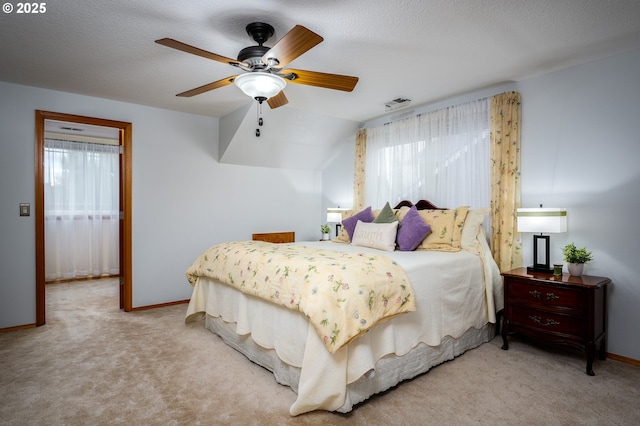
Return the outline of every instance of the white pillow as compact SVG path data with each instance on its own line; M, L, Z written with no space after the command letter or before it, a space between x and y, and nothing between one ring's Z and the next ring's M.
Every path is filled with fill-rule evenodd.
M490 212L490 208L480 208L478 209L469 210L463 227L461 241L461 248L463 249L477 254L481 251L478 246L477 236L486 214Z
M358 220L353 235L351 243L353 245L373 248L388 251L394 251L398 225L398 220L390 223L368 223Z

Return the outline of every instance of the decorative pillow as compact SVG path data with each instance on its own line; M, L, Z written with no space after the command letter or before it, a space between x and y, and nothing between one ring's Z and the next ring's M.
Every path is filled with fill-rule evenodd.
M374 217L372 211L371 206L370 206L350 217L343 219L342 224L348 235L350 241L352 241L354 231L358 221L369 223L373 221Z
M398 220L394 212L391 208L388 201L383 208L377 215L373 221L373 223L391 223Z
M347 245L350 241L348 235L344 226L342 226L339 235L331 241L338 243L347 243Z
M470 206L462 206L455 209L443 210L420 210L418 212L424 221L431 226L431 232L416 249L421 250L459 251L461 246L462 231L469 207Z
M490 212L490 207L477 209L469 210L463 227L461 241L461 248L474 253L479 253L479 250L477 238L478 233L483 223L486 214Z
M398 230L396 240L399 250L404 251L414 251L431 231L431 226L424 222L416 207L412 206L405 214Z
M390 223L366 223L358 220L354 231L351 244L356 246L360 246L373 248L388 251L394 251L397 231L399 222L395 221Z
M402 224L402 221L407 212L410 210L410 207L404 206L397 210L396 211L396 215Z

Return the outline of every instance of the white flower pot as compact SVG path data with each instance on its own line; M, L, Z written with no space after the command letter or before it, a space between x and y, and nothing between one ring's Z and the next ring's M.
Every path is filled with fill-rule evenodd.
M581 276L583 272L584 264L585 263L568 263L567 266L570 275L575 276Z

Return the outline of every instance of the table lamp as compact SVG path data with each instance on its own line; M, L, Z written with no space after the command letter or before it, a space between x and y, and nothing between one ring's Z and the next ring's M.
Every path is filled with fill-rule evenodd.
M342 213L349 209L337 207L335 208L327 208L327 214L326 223L336 223L336 237L338 237L340 232L342 219Z
M567 231L567 212L565 208L543 208L541 204L540 208L521 208L517 209L517 231L523 233L540 233L533 236L533 265L527 268L527 272L538 272L553 273L553 269L550 265L550 236L542 233L562 233ZM544 246L538 243L543 242Z

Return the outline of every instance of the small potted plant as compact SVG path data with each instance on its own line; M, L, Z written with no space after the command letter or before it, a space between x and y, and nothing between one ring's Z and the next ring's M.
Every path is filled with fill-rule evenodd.
M323 238L323 240L328 240L329 238L330 228L328 224L323 224L325 225L321 225L321 230Z
M578 276L582 275L584 264L592 260L593 259L592 252L587 251L586 247L577 248L573 242L568 244L563 247L563 251L564 259L569 264L567 266L570 274L574 276Z

